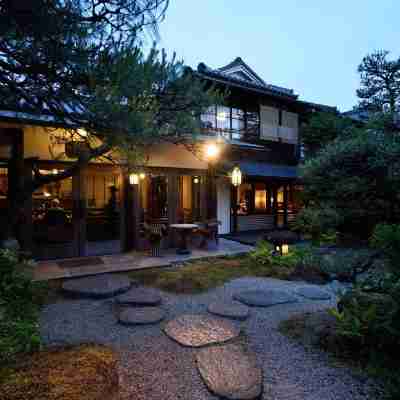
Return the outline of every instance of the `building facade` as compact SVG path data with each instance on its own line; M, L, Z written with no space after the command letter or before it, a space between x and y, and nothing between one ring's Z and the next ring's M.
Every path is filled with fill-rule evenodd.
M25 248L30 250L37 259L59 258L117 253L133 248L142 249L149 246L143 228L145 222L156 226L184 222L200 222L212 219L220 221L218 234L228 234L241 231L287 227L293 219L300 205L298 195L301 184L298 180L297 169L300 151L299 142L299 126L313 110L332 110L332 108L300 101L294 91L265 83L247 64L238 58L223 68L212 69L203 64L188 72L216 87L228 91L225 103L212 106L201 118L202 134L197 138L193 149L215 146L217 153L208 158L183 146L166 143L152 146L147 150L147 163L138 174L138 182L132 185L122 163L111 163L105 158L96 160L70 178L43 186L27 202L19 218L17 237ZM14 187L18 179L28 180L35 168L43 175L59 173L73 161L76 143L67 131L35 116L3 110L0 115L0 218L7 218L9 206L13 199ZM234 167L239 168L243 177L240 185L233 186L230 175ZM174 246L175 236L171 232L164 242L164 246Z

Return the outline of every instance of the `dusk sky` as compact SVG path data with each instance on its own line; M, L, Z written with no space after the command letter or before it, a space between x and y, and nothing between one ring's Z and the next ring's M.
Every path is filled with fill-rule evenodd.
M195 67L202 61L211 67L216 68L223 66L239 56L267 82L294 89L301 99L339 107L341 111L349 110L357 103L356 90L359 84L357 66L366 54L377 49L386 49L391 51L391 57L400 56L400 0L338 0L334 1L308 0L281 0L277 1L259 0L171 0L166 19L160 26L161 36L160 47L164 47L169 53L176 51L179 58L183 58L186 64Z

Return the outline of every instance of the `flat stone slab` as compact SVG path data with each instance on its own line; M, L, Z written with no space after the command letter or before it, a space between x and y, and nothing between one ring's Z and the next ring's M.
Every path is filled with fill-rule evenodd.
M108 298L125 292L129 290L133 283L128 277L121 275L106 274L73 279L63 282L62 289L65 293L73 296L89 298Z
M331 295L326 291L316 287L311 287L305 286L299 288L295 290L295 293L299 295L308 299L315 300L327 300L331 299Z
M135 288L123 294L116 299L117 303L121 305L147 306L155 306L160 304L162 299L160 295L155 290L148 288Z
M196 356L197 366L201 376L209 390L214 394L223 398L234 400L249 400L259 398L262 392L263 387L262 380L262 371L257 362L255 354L245 349L243 345L232 343L219 346L212 346L199 350Z
M234 294L233 298L249 306L262 307L268 307L280 304L291 303L297 302L296 297L282 290L272 289L268 290L253 290L245 291L235 294Z
M126 308L121 311L119 317L119 322L124 325L139 325L154 324L159 322L165 318L165 312L161 308L155 307L145 307L143 308Z
M171 338L184 346L195 347L199 347L211 344L222 343L240 335L240 329L235 326L232 322L216 317L205 315L195 315L187 314L176 318L167 323L164 328L164 332Z
M249 315L249 308L246 306L238 302L231 301L219 302L218 301L211 303L208 307L208 312L223 317L241 320L245 320Z

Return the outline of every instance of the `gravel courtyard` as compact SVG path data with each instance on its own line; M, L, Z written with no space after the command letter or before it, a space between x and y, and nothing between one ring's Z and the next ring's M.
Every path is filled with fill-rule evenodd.
M165 335L162 329L166 322L177 316L185 314L208 314L207 309L209 304L216 301L231 300L233 295L244 290L282 289L293 295L296 288L305 286L304 283L280 281L268 278L241 278L232 281L219 288L200 295L174 295L170 293L160 292L162 299L161 306L166 313L166 319L159 324L129 327L118 324L118 307L113 298L104 300L64 299L47 306L41 313L41 336L45 345L59 345L89 343L99 343L111 346L119 351L121 356L120 373L120 400L131 399L149 400L182 399L218 399L210 393L199 375L195 362L196 349L182 346ZM315 311L334 305L334 300L316 301L297 296L299 301L295 303L277 305L265 308L251 307L248 320L233 322L242 328L242 336L238 340L247 341L249 348L255 352L259 363L263 369L263 381L264 387L262 399L269 400L343 400L376 399L374 395L368 394L373 385L372 381L343 367L335 367L330 364L326 355L316 350L307 350L281 334L278 330L279 322L304 311Z

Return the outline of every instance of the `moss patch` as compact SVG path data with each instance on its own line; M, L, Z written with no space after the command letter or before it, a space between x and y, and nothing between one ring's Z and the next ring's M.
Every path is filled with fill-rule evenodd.
M0 391L2 400L96 400L107 398L118 389L117 357L111 349L101 346L84 345L74 348L53 350L37 352L30 356L16 362L14 367L0 369Z
M209 260L202 260L188 263L183 266L170 269L160 269L136 271L130 272L129 276L136 280L142 285L156 287L163 290L175 293L200 293L216 287L221 286L227 282L234 279L247 276L252 277L266 277L272 276L284 279L287 275L284 267L276 271L272 271L269 267L252 262L248 257L237 257L235 258L221 258Z

